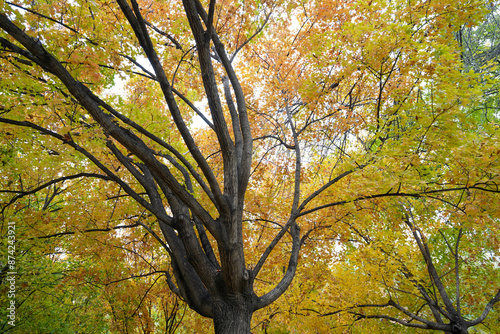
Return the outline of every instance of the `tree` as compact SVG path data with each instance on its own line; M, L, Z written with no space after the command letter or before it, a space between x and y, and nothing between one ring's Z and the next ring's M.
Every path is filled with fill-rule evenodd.
M67 203L66 216L53 212L43 231L33 232L33 237L60 235L92 230L111 231L141 227L169 257L173 273L164 270L170 288L196 312L213 320L215 333L249 333L253 313L272 304L288 289L297 270L300 251L310 236L324 230L359 203L394 197L443 198L449 193L498 193L498 142L489 129L470 137L487 148L480 151L461 145L460 135L476 127L463 108L482 95L475 75L461 70L457 45L448 43L453 31L466 22L473 24L482 16L482 2L468 2L408 4L393 1L329 3L282 1L207 3L194 0L166 4L158 1L49 1L35 3L20 1L0 3L2 81L0 99L3 147L12 154L3 177L4 216L24 197L31 196L56 184L64 184L57 195ZM435 154L452 150L471 157L468 162L486 167L480 174L460 167L459 163ZM109 90L120 77L128 82L121 98ZM206 124L197 130L191 120L194 114ZM79 235L71 242L85 248L84 238ZM136 250L148 252L149 242ZM197 102L205 103L209 118Z
M481 214L471 213L483 205L479 201L473 204L466 200L459 204L460 209L453 210L443 205L431 201L413 200L400 203L399 210L394 204L394 212L384 208L383 203L362 208L367 220L380 222L371 226L348 218L342 222L352 229L349 238L354 245L347 248L336 265L332 266L329 281L337 281L336 290L350 291L350 295L337 291L329 291L324 299L317 296L313 311L323 316L338 316L342 319L336 324L350 325L354 322L381 319L412 328L440 331L447 333L468 333L473 326L494 333L497 328L496 312L492 310L500 297L500 291L497 284L499 272L495 257L498 251L497 221L491 217L488 208ZM342 296L338 302L327 301L329 295ZM418 256L423 261L411 261ZM346 267L345 262L356 264ZM389 227L391 234L385 232ZM400 333L401 328L395 330ZM379 218L374 220L373 215Z

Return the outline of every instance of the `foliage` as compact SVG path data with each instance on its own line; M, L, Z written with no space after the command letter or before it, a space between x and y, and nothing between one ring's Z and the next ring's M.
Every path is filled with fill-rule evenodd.
M56 300L90 303L86 327L119 333L166 331L207 331L212 325L179 307L178 297L196 313L212 319L216 333L345 332L402 332L402 326L464 334L470 326L493 331L499 314L492 308L498 300L499 213L498 198L500 142L496 106L496 65L486 58L468 56L485 54L483 42L466 50L464 41L491 37L478 27L490 9L486 25L494 23L490 5L478 0L405 2L392 0L199 2L48 0L36 2L18 0L0 3L0 48L1 196L4 232L8 221L15 221L23 232L16 237L28 246L18 248L31 262L18 262L25 268L28 292L55 279L54 299L45 299L55 313L87 319L84 311L66 312L71 303L56 304ZM48 265L41 282L28 270ZM37 306L36 293L26 305ZM45 255L57 251L62 255L49 258Z

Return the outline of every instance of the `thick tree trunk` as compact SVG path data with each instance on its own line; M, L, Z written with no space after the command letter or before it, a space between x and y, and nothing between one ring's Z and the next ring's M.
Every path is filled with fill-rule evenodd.
M451 332L445 331L442 333L447 334L467 334L469 333L468 329L458 329Z
M213 319L214 323L215 334L250 334L250 327L253 310L248 305L233 303L229 304L224 302L220 302L214 313Z
M452 331L444 331L445 334L467 334L469 333L468 328L463 322L465 322L466 321L462 321L462 324L453 324L452 327Z

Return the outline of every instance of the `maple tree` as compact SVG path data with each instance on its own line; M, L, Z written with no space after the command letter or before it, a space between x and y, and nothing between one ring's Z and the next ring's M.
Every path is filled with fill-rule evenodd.
M335 300L343 295L331 286L321 288L317 280L331 271L333 258L346 256L347 270L373 278L377 265L360 269L364 258L389 256L388 245L414 237L420 248L401 246L401 257L420 252L430 258L424 237L416 232L417 223L406 217L429 217L432 235L442 232L447 248L441 244L440 256L452 254L451 261L459 271L459 241L485 226L493 231L499 213L483 204L498 199L499 143L494 109L482 116L483 90L495 83L462 68L459 43L452 38L462 25L473 27L486 13L483 1L427 2L374 1L308 2L283 1L227 2L185 0L181 2L141 1L49 1L0 1L1 120L3 222L14 220L31 228L31 238L68 237L57 246L76 258L97 254L102 269L93 265L85 272L96 280L119 283L125 276L150 277L152 281L109 286L108 305L122 309L132 308L124 291L141 291L148 296L158 277L196 313L212 319L216 333L250 333L253 313L262 309L254 320L265 329L276 314L273 303L282 295L296 305L321 291ZM157 306L152 298L136 307L144 317L136 321L115 313L114 331L127 331L137 325L150 332ZM414 256L405 267L390 265L381 277L420 275L433 265ZM425 300L435 316L433 302L446 304L446 320L436 317L437 328L451 332L463 319L450 315L453 301L442 293L443 301ZM443 230L443 220L465 204L478 209L462 209L470 225ZM402 211L403 200L430 203L428 211ZM339 239L346 254L338 255L331 239ZM367 245L353 247L349 245L352 233ZM355 287L338 284L356 300ZM490 251L498 255L498 242L492 237ZM306 293L291 285L295 276ZM491 309L498 299L494 294L487 302ZM453 230L462 231L453 243ZM159 287L151 295L166 294Z

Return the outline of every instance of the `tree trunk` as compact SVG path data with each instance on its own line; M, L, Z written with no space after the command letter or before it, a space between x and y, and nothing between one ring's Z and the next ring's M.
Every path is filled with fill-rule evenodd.
M467 334L469 333L468 328L464 323L460 324L454 323L456 324L452 324L452 331L444 331L445 334Z
M248 305L235 303L219 302L215 310L213 319L214 323L215 334L250 334L250 327L253 311Z

